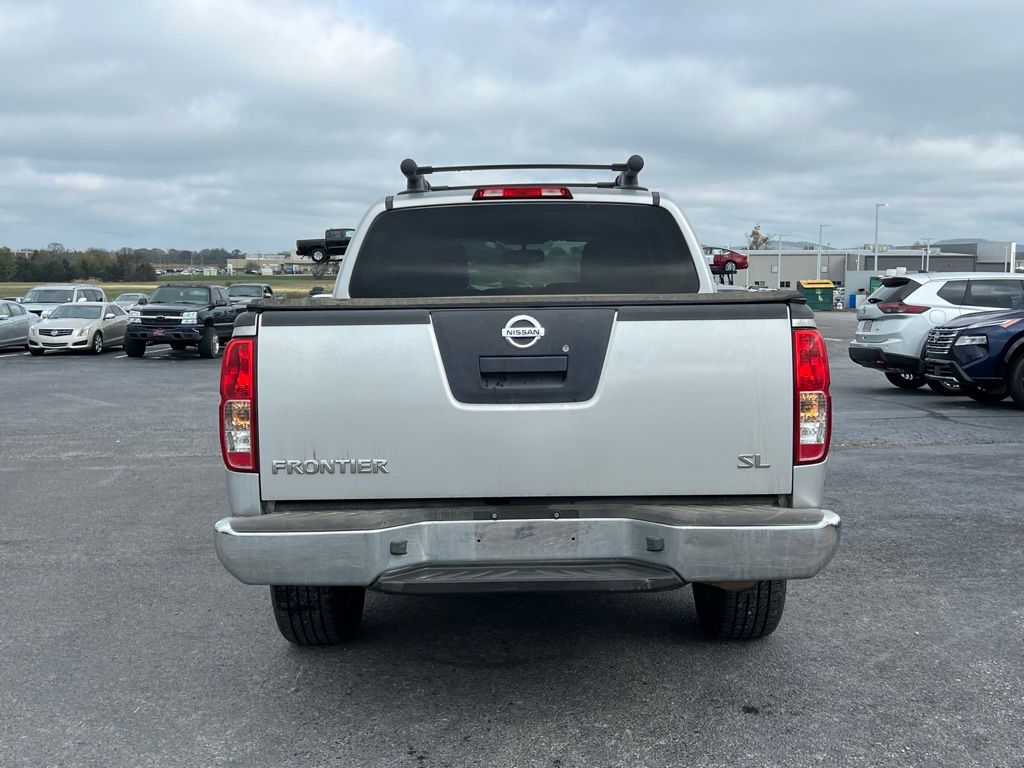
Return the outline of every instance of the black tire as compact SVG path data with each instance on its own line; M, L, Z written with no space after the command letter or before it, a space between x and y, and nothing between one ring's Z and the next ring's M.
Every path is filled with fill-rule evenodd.
M961 384L961 392L977 402L984 403L997 403L1003 400L1009 395L1005 388L1002 392L987 390L980 387L966 384Z
M33 347L29 347L29 351L31 355L36 356L41 356L44 354L44 350L40 348Z
M220 353L220 340L215 328L212 326L207 326L204 330L203 335L199 343L199 353L202 358L214 358Z
M180 341L172 341L168 343L172 349L178 351L185 350L187 347L187 343Z
M323 263L328 259L327 254L324 250L320 249L315 249L311 254L311 258L314 263Z
M703 632L709 637L724 640L755 639L767 636L775 630L781 619L785 604L786 580L770 581L760 581L752 588L740 591L731 591L706 584L696 583L692 585L698 621Z
M937 394L948 396L957 396L963 394L961 387L957 384L953 384L949 382L929 379L927 382L928 387Z
M737 270L737 265L735 261L729 260L724 263L723 268L723 272L727 274L735 273Z
M90 343L89 350L90 353L96 355L102 354L104 348L103 343L103 335L97 331L93 336Z
M917 389L925 385L926 381L923 375L890 372L886 372L885 375L889 382L900 389L913 390Z
M1008 371L1007 389L1010 396L1019 407L1024 407L1024 354L1019 354L1009 366Z
M145 355L146 347L146 342L143 340L130 338L126 338L123 347L125 354L130 357L140 358Z
M335 645L354 638L359 632L365 599L365 588L344 586L271 586L271 598L276 622L281 635L291 643L302 646L324 646Z

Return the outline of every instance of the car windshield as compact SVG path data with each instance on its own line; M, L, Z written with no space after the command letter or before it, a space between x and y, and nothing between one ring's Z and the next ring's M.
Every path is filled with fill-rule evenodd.
M518 295L680 293L697 291L699 279L682 232L667 209L648 205L543 202L539 203L496 203L400 209L379 215L367 233L350 282L350 296L357 298L514 294Z
M26 294L23 300L26 303L65 303L73 300L74 291L69 289L33 289Z
M101 316L102 307L96 306L82 306L74 304L65 304L53 310L49 317L51 319L99 319Z
M229 287L228 294L231 297L256 297L261 298L263 295L263 289L261 286L253 285L237 285Z
M136 301L140 298L141 294L133 293L120 294L115 300L115 303L132 303Z
M210 290L204 287L174 286L162 286L155 291L149 300L151 304L167 303L172 304L183 304L206 305L210 303Z

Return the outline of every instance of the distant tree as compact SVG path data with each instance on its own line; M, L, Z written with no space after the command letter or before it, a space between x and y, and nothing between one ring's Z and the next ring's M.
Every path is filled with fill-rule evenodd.
M58 242L50 242L47 246L46 250L51 258L56 258L67 252L67 250L64 245Z
M773 238L771 235L762 233L759 222L753 228L746 236L748 247L751 250L763 250L769 247Z
M331 265L329 261L325 261L320 263L313 263L311 272L314 279L322 279L326 276Z

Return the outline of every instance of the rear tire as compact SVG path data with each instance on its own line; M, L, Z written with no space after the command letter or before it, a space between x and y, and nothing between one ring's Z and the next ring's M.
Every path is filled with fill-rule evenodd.
M281 635L291 643L302 646L326 646L339 644L355 637L358 633L361 623L366 591L364 587L338 586L271 586L271 598L276 622Z
M202 358L215 358L220 350L220 341L215 328L211 326L207 326L199 343L199 353Z
M994 392L980 387L963 384L961 386L962 395L963 394L978 402L983 403L996 403L1001 401L1006 398L1008 394L1005 390L1001 392Z
M320 249L317 249L312 252L311 256L311 260L315 263L324 263L327 259L327 255L325 251Z
M1009 371L1007 385L1007 389L1010 396L1019 407L1024 407L1024 354L1019 354L1009 367Z
M910 390L918 389L926 384L926 379L921 375L902 373L886 372L885 376L891 384L901 389Z
M730 591L707 584L696 583L692 585L698 620L703 633L712 638L723 640L755 639L767 636L775 630L781 619L785 604L786 580L769 581L760 581L752 588L740 591Z
M957 396L963 394L961 387L957 384L952 384L948 382L928 379L926 384L934 393L947 396Z
M737 265L735 261L730 260L725 262L723 266L723 272L727 274L734 274L737 270Z
M144 340L130 338L126 338L123 347L125 354L130 357L140 358L145 355L146 348L146 344Z

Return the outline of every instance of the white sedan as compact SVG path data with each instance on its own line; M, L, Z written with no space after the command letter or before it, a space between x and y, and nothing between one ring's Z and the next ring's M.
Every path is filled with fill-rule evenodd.
M116 304L101 302L78 302L61 305L55 308L46 319L42 320L31 327L28 338L30 354L38 356L49 350L87 350L94 354L99 354L107 347L123 345L128 319L127 313Z

